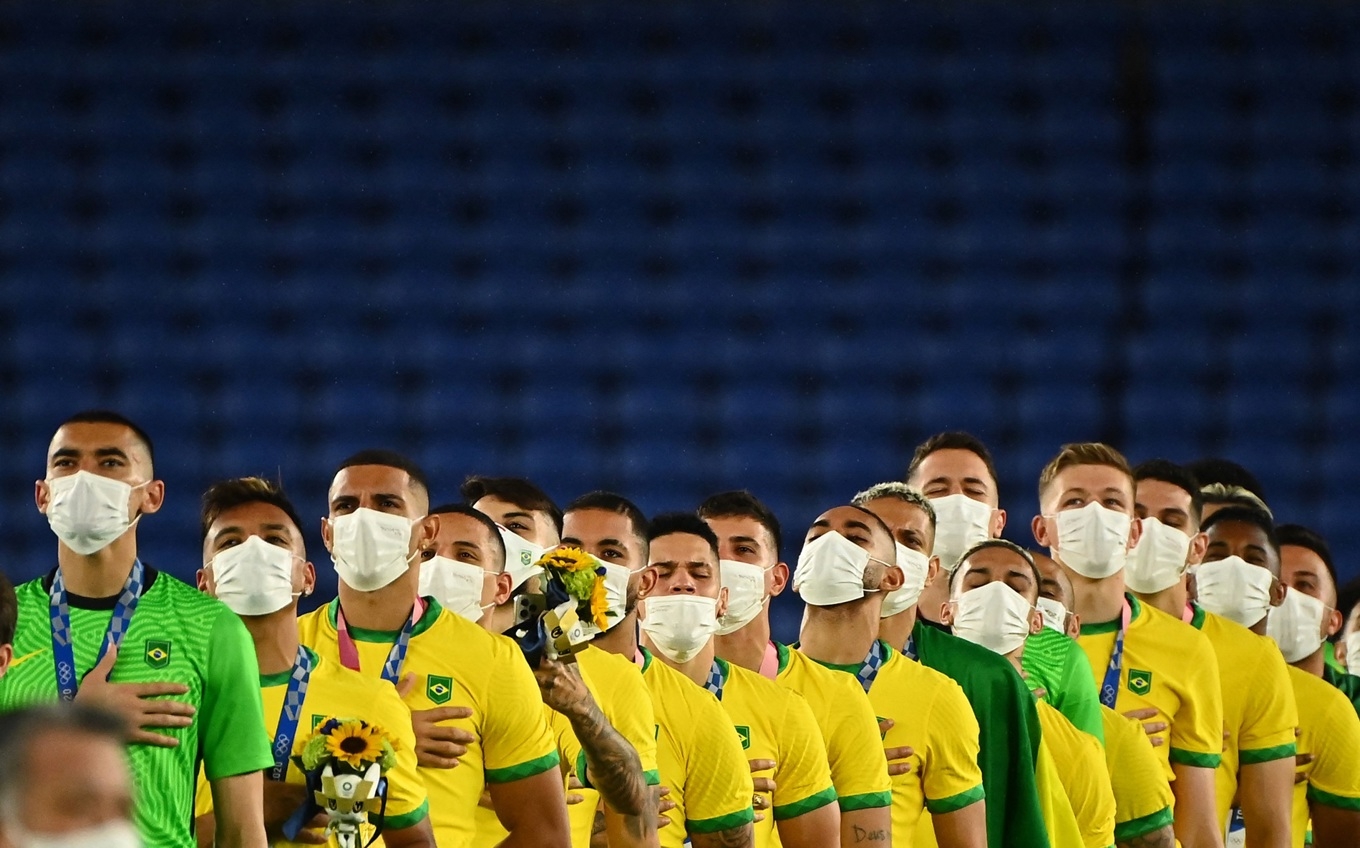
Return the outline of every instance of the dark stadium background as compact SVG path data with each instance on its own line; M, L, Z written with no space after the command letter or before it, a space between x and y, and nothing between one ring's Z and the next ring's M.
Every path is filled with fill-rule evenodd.
M361 446L397 447L427 465L442 500L471 472L531 476L561 501L600 486L630 494L649 512L692 506L717 489L748 486L780 512L790 561L814 515L872 483L902 475L914 443L944 427L972 430L996 451L1011 538L1028 543L1037 470L1064 440L1107 439L1134 460L1228 455L1255 470L1279 519L1312 523L1330 538L1345 575L1356 577L1360 469L1356 262L1360 257L1360 7L1327 3L318 3L11 3L0 6L0 559L16 580L52 566L55 542L31 502L53 426L81 407L114 407L143 422L155 437L168 505L140 528L144 559L189 580L199 560L195 501L214 478L249 473L280 476L301 509L326 598L335 580L317 533L333 465ZM797 629L793 603L782 604L778 635Z

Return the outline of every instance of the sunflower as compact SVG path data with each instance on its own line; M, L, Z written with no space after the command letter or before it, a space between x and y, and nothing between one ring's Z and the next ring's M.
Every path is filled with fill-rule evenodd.
M360 721L350 721L342 724L326 737L326 747L329 754L339 761L344 762L356 769L363 769L366 762L377 762L382 760L385 754L383 734L380 729Z
M536 564L548 570L571 573L589 570L593 571L596 567L595 559L582 549L574 547L560 547L546 554Z
M605 631L609 629L608 615L609 607L604 579L597 579L593 587L590 597L590 611L592 620L601 631Z

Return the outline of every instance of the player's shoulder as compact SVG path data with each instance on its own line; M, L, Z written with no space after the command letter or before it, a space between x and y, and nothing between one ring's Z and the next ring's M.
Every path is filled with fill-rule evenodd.
M769 714L776 715L786 713L800 696L788 688L766 678L760 674L735 664L719 660L727 672L727 686L738 686L746 690L750 697L762 706Z
M221 601L165 572L157 571L155 580L139 602L137 613L143 615L153 611L157 615L169 617L179 628L196 626L208 631L224 616L228 616L227 621L240 621L238 617Z
M577 653L577 661L582 670L590 675L593 680L604 686L617 684L625 686L643 686L641 672L636 663L621 655L592 646Z
M725 716L720 703L712 693L659 660L649 651L643 649L642 675L652 694L657 711L676 709L695 712L693 723L697 725L701 714L706 717L717 715Z
M1323 678L1292 666L1287 666L1289 677L1294 689L1301 718L1310 715L1323 726L1337 725L1349 726L1354 722L1360 722L1353 705L1343 692L1327 682Z
M1150 605L1134 600L1138 607L1136 619L1130 629L1133 634L1135 625L1145 645L1166 653L1181 657L1198 655L1216 658L1212 641L1206 633L1195 626Z

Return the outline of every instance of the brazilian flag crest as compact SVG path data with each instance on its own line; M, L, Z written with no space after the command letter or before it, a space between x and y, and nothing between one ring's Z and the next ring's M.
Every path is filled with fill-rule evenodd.
M751 734L749 726L745 726L737 725L735 728L740 739L743 750L749 749L751 745Z
M168 666L171 658L171 642L164 640L148 640L145 645L144 660L151 668L162 669Z
M1130 669L1127 684L1129 691L1141 696L1147 695L1150 691L1152 684L1152 672L1144 670Z
M446 704L451 699L453 692L453 682L451 676L429 675L427 679L427 696L430 701L438 705Z

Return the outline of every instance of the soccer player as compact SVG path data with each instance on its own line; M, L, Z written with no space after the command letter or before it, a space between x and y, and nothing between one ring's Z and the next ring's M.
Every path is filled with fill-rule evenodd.
M1360 720L1344 695L1319 677L1291 665L1288 669L1299 714L1298 751L1313 758L1300 771L1307 781L1296 783L1293 798L1292 837L1294 847L1304 845L1311 816L1313 844L1320 846L1356 845L1360 832L1360 745ZM1205 561L1196 571L1198 599L1202 606L1250 626L1258 634L1265 633L1269 618L1284 601L1286 587L1280 581L1280 549L1270 517L1259 510L1247 507L1222 508L1201 525L1208 538Z
M86 846L90 848L139 848L142 844L134 824L134 790L124 743L126 731L122 717L78 705L51 704L20 709L6 714L0 728L0 834L0 848L27 848L31 846Z
M1126 595L1123 570L1127 553L1138 541L1138 524L1134 522L1134 479L1125 458L1113 449L1100 443L1067 444L1044 468L1039 479L1040 514L1031 521L1035 538L1063 568L1076 591L1073 609L1082 618L1080 642L1099 681L1102 704L1121 713L1144 709L1150 734L1169 729L1169 745L1157 746L1176 798L1175 835L1185 848L1216 848L1223 844L1222 823L1217 821L1214 774L1222 755L1223 713L1216 658L1206 636L1187 624Z
M296 599L311 593L315 582L315 570L306 555L300 520L292 504L278 486L256 476L222 481L209 488L203 496L200 523L203 565L198 574L200 588L220 600L240 616L252 638L259 667L259 683L274 760L264 782L265 826L272 845L292 845L281 837L284 822L308 799L305 776L289 757L311 730L331 717L360 718L380 728L393 739L398 761L386 774L389 789L382 821L382 839L387 848L434 846L426 792L418 772L409 712L392 686L321 658L299 644ZM212 796L200 775L196 812L198 837L201 848L211 848L214 823Z
M1027 639L1021 660L1026 682L1031 691L1043 690L1045 701L1054 707L1079 729L1103 741L1104 722L1094 676L1084 653L1073 638L1068 638L1068 630L1079 631L1080 616L1068 610L1061 602L1054 600L1057 593L1051 574L1061 569L1051 558L1041 552L1027 551L1040 571L1039 600L1037 605L1046 626Z
M96 411L77 414L62 424L48 447L46 477L35 484L35 501L59 540L56 568L18 588L18 625L13 649L17 658L0 684L0 711L35 702L61 699L104 708L124 719L138 801L134 818L144 841L159 848L188 848L197 844L192 831L195 778L201 760L218 810L216 845L264 847L261 770L273 766L257 689L258 673L250 636L238 617L222 604L139 560L136 523L161 508L165 485L154 477L152 442L143 430L116 412Z
M1130 554L1125 574L1126 584L1143 603L1188 622L1208 637L1218 661L1226 735L1221 763L1215 773L1217 816L1229 835L1245 827L1253 846L1287 847L1290 843L1290 807L1295 757L1294 732L1299 720L1285 663L1278 650L1245 627L1189 602L1188 568L1199 565L1204 556L1208 538L1199 532L1202 503L1199 484L1185 469L1164 459L1145 462L1133 469L1136 481L1135 509L1143 528L1139 543Z
M552 548L560 542L563 523L563 513L544 491L530 481L520 478L474 476L465 481L459 490L464 502L490 517L499 525L544 549Z
M727 613L720 617L715 642L717 657L773 680L804 697L813 711L823 738L840 811L840 844L846 848L870 833L891 831L892 785L877 718L865 692L855 679L808 660L804 655L770 639L769 599L782 593L789 580L789 567L780 560L781 531L777 516L749 492L733 491L710 496L697 511L718 537L721 581L728 595ZM907 751L894 752L905 759Z
M300 619L301 642L323 659L395 684L411 714L420 770L427 789L436 842L442 848L470 846L475 834L474 813L485 786L513 845L563 848L570 842L558 754L542 711L537 686L520 650L509 640L498 638L430 598L417 598L419 567L410 567L422 550L433 545L440 517L428 515L428 485L421 469L400 454L369 449L352 456L339 467L329 490L329 512L321 531L340 578L338 599Z
M715 695L730 718L753 770L774 785L768 792L757 786L765 813L755 826L755 843L758 848L780 844L793 848L825 848L840 840L840 822L824 744L811 710L801 697L751 671L716 658L713 639L719 616L726 611L728 597L721 585L717 537L704 521L692 513L670 513L654 518L649 527L649 571L644 574L639 614L644 643L656 658Z
M17 618L17 602L13 588L5 574L0 573L0 679L3 679L13 655L12 650Z
M601 826L609 835L609 846L657 846L655 804L648 782L656 783L654 723L650 697L635 665L626 659L587 646L571 664L544 659L535 673L562 764L589 776L588 784L598 788L606 801ZM435 579L434 584L447 590L438 600L450 609L475 609L479 600L488 600L489 587L498 586L508 595L508 553L501 530L487 516L464 503L433 507L431 514L440 517L434 546L422 552L422 583L431 572L452 572L464 575L458 579ZM477 811L477 846L499 845L508 834L490 807L480 806ZM588 846L596 812L593 805L579 822L572 816L573 844ZM490 613L480 616L482 627L497 633Z
M951 599L941 612L942 622L951 626L955 635L1004 656L1019 673L1027 638L1043 629L1042 615L1038 608L1040 575L1029 553L1007 541L998 539L980 542L965 553L952 577ZM1115 842L1115 803L1101 745L1094 736L1081 732L1048 703L1039 700L1037 707L1042 730L1042 745L1051 756L1079 832L1080 844L1088 848L1107 848ZM1058 830L1050 819L1051 842L1059 845Z
M909 601L907 608L880 621L879 638L904 651L905 656L939 672L958 683L970 703L980 729L980 764L988 803L986 807L989 844L1031 844L1042 840L1045 825L1034 766L1040 739L1039 719L1027 686L1005 659L936 627L920 623L916 617L919 603L909 596L920 589L923 576L928 572L936 525L932 502L903 482L887 482L858 493L851 501L879 517L893 534L898 565L909 584L884 597L884 606Z
M883 743L890 748L910 747L909 769L894 773L892 842L897 847L918 845L916 831L924 811L930 811L934 838L942 848L980 848L988 843L986 805L981 771L978 766L978 723L960 686L944 675L908 658L877 638L883 597L902 587L903 573L896 563L893 536L881 520L864 508L846 505L822 513L809 530L793 578L793 586L807 604L798 649L813 660L855 678L868 694L877 715L893 722ZM881 834L868 834L865 843L883 839Z
M1287 593L1285 603L1268 618L1268 633L1280 646L1289 662L1304 671L1322 678L1340 690L1352 703L1360 715L1360 677L1339 671L1325 661L1325 641L1342 629L1343 615L1338 609L1336 575L1330 547L1319 534L1301 525L1280 525L1276 530L1281 549L1281 581L1295 591Z
M999 537L1005 527L1006 511L1000 508L996 472L990 452L982 442L968 433L954 431L936 434L916 447L904 481L931 500L937 523L934 556L939 560L940 568L927 584L920 599L918 615L928 621L937 623L940 608L949 600L949 577L962 554L973 544L984 539Z
M615 625L594 637L592 646L638 662L652 699L656 723L657 760L662 784L669 789L669 802L674 804L669 822L658 831L663 848L679 848L687 841L695 848L750 848L754 843L753 783L751 770L725 711L714 697L662 662L637 642L637 601L648 560L647 520L634 503L610 492L592 492L575 499L564 511L563 544L581 548L596 558L606 570L606 595Z
M1142 725L1102 705L1100 709L1103 722L1105 759L1115 800L1115 839L1117 848L1172 848L1175 844L1172 809L1174 799L1167 777ZM1030 552L1040 576L1040 596L1050 598L1060 609L1074 606L1071 582L1064 570L1049 557ZM1080 632L1080 616L1073 614L1061 616L1067 620L1063 635L1075 642ZM1051 628L1045 612L1045 628ZM1026 653L1033 643L1027 639Z

